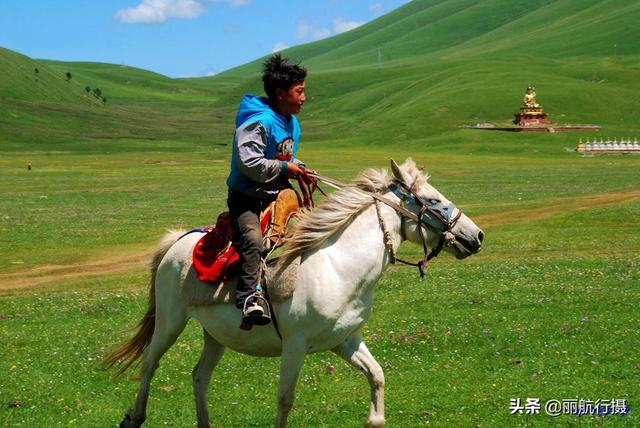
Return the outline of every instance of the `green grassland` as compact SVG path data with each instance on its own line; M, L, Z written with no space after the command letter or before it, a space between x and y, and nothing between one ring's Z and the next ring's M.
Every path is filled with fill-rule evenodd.
M387 167L390 158L412 157L430 173L432 183L486 230L484 251L462 262L444 254L431 263L422 282L412 267L392 266L379 284L373 316L363 332L371 351L385 369L388 426L640 426L640 319L637 314L640 301L640 155L585 157L571 151L580 137L640 138L640 82L639 5L631 1L416 1L351 32L284 52L309 66L308 100L300 117L304 136L299 156L320 173L347 181L367 167ZM98 362L125 337L146 308L146 258L166 229L209 225L224 208L234 109L242 93L261 91L258 61L210 78L173 80L151 72L115 65L37 60L0 48L0 294L0 426L116 426L138 390L134 371L116 380ZM361 427L368 408L367 380L329 353L308 356L300 381L290 426ZM278 360L252 358L228 352L214 373L209 397L214 427L259 427L273 425ZM189 374L200 353L200 328L193 322L163 360L152 385L147 426L193 426L196 421ZM539 99L554 122L601 124L601 132L515 134L463 129L461 125L487 121L506 124L517 110L528 83L535 84ZM623 417L509 415L509 400L532 397L542 399L627 399L631 413ZM400 252L407 258L418 258L422 249L405 243ZM106 104L85 92L85 86L102 88Z

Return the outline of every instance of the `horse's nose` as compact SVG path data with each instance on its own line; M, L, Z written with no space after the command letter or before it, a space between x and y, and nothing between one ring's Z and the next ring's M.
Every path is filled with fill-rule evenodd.
M480 230L478 234L477 238L480 243L482 243L484 238L484 234L482 230Z

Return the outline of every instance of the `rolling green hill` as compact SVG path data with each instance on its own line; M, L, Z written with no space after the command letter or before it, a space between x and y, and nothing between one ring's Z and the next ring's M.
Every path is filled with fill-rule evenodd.
M91 97L87 95L83 87L75 79L67 80L65 74L69 69L55 69L50 67L43 61L37 61L13 51L0 47L0 68L2 75L0 82L0 98L30 101L38 100L51 102L90 105L92 101Z
M588 57L608 57L640 54L640 28L637 24L640 13L640 4L632 0L486 0L482 1L460 0L414 0L406 5L374 21L349 32L321 41L288 49L283 53L302 62L315 70L370 66L397 62L402 64L428 62L449 58L466 59L494 59L512 57L562 58L579 56ZM259 60L228 71L224 75L247 76L259 70Z
M189 84L190 80L186 79L174 79L152 72L122 65L84 62L61 62L60 61L41 61L52 69L64 74L64 70L71 70L78 80L84 82L92 87L99 87L114 100L130 102L143 101L153 101L157 102L166 101L196 101L211 100L215 95L215 91L209 85L205 86L194 84Z
M553 121L560 123L596 123L612 134L640 135L639 121L640 67L640 3L630 0L483 0L415 0L402 7L352 31L328 39L288 49L283 53L309 67L308 102L301 116L308 140L360 139L382 143L420 140L452 145L469 139L469 133L459 130L459 125L487 121L507 123L517 110L527 83L537 86L538 97ZM3 73L10 78L0 81L1 138L18 142L28 134L31 142L46 141L50 143L88 138L174 139L203 142L223 141L232 123L233 111L242 93L262 91L259 76L261 59L213 77L174 80L155 73L119 65L33 60L2 48L0 58ZM104 105L83 91L85 87L100 88L109 101ZM69 82L63 77L68 70L74 76ZM41 70L37 77L32 70L39 65Z
M508 133L462 129L461 124L484 121L507 122L519 108L526 85L532 83L552 121L603 125L598 137L640 137L640 2L628 0L414 0L395 11L353 31L284 52L309 67L308 102L300 116L304 136L299 155L313 170L345 182L367 167L387 167L391 158L412 157L432 175L431 182L486 231L482 252L463 262L444 254L429 263L423 281L413 267L390 266L377 287L373 314L361 334L385 371L387 426L640 426L638 335L640 295L640 185L638 179L640 155L582 156L565 149L594 133ZM185 229L212 223L225 208L233 114L243 92L261 92L260 60L209 78L175 79L121 65L37 60L0 48L0 344L0 420L3 426L101 426L118 424L135 395L137 375L114 379L98 363L125 336L147 307L148 272L144 262L166 228ZM367 381L331 354L310 355L303 368L290 426L362 426L368 403ZM274 403L278 366L277 360L257 360L228 351L214 374L209 396L213 426L272 426ZM191 426L196 419L189 374L200 353L202 331L194 322L164 358L152 384L147 426ZM529 398L585 402L627 400L629 415L578 415L510 414L509 401ZM422 258L422 245L401 245L398 255L410 261ZM85 86L102 88L106 104L86 95Z
M374 135L387 141L397 139L399 132L391 123L402 129L403 139L427 139L439 136L455 141L462 134L449 132L462 124L488 120L507 123L517 110L527 84L532 83L537 86L539 98L554 121L561 123L598 123L611 133L640 133L639 106L634 100L640 95L640 42L640 26L640 3L633 1L588 0L484 1L455 0L451 1L415 0L405 6L364 26L329 39L285 50L284 54L302 62L310 69L309 92L311 99L305 114L326 118L340 133ZM258 75L261 59L221 74L245 79L245 90L259 89Z
M35 60L6 49L0 49L0 67L3 77L0 81L0 149L5 150L19 150L27 147L34 150L85 150L88 143L95 151L128 150L139 150L141 145L134 142L158 142L170 140L210 143L211 130L224 125L224 121L216 122L216 117L221 117L225 110L211 106L218 93L210 85L179 79L170 79L164 76L143 70L110 64L61 62L48 60ZM94 88L99 88L106 102L93 95ZM71 73L71 79L67 79L66 72Z

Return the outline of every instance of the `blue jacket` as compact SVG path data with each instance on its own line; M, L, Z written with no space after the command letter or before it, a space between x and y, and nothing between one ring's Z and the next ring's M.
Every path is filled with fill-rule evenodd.
M303 164L295 158L301 131L296 117L292 115L289 120L283 115L276 112L270 107L268 98L251 95L245 95L240 104L236 118L236 129L233 141L233 148L229 175L227 179L228 189L261 199L270 199L276 196L279 191L289 186L285 175L287 161Z

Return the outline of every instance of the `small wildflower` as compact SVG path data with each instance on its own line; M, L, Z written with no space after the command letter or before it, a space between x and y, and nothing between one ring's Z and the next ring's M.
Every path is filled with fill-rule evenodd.
M22 403L20 401L16 400L12 400L8 405L8 407L13 408L20 408L22 407Z

